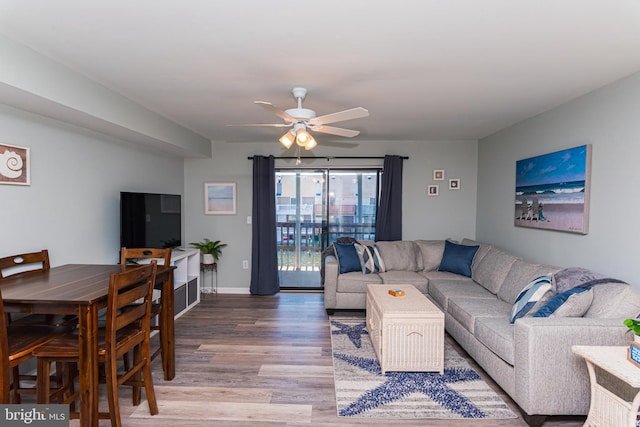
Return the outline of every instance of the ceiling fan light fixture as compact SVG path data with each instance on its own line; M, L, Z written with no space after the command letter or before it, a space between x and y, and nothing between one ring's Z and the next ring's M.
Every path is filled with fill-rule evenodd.
M288 131L283 135L281 136L279 140L282 145L287 149L289 149L293 144L295 140L295 135L292 131Z
M309 136L309 140L307 144L305 146L305 150L310 150L317 146L318 145L315 139L311 136Z
M296 142L299 146L303 147L307 145L308 144L311 137L311 135L304 129L298 129L296 133Z

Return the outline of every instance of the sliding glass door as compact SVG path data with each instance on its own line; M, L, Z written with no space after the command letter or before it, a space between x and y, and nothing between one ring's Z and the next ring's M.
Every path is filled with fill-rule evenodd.
M338 238L350 236L358 239L375 240L375 218L379 192L380 170L309 170L277 169L276 174L276 202L278 261L281 289L321 289L320 275L321 255L323 250Z

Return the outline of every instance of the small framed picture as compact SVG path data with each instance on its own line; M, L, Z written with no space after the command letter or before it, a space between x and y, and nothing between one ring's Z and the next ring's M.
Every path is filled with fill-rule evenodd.
M204 194L205 214L210 215L236 215L236 182L210 182L204 184Z
M460 179L449 179L449 190L459 190L460 188Z
M27 147L22 147L4 144L0 143L0 184L19 185L30 185L30 149Z
M431 184L433 185L428 185L427 190L427 195L430 196L438 196L439 194L439 185L435 184Z
M445 176L445 170L441 169L437 169L433 170L433 180L436 181L443 181Z

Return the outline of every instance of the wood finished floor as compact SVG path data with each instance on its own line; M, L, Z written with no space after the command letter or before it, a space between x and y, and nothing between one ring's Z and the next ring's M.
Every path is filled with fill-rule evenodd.
M149 414L145 399L138 408L131 406L130 395L124 387L120 400L123 425L132 427L153 426L356 426L365 425L434 426L527 426L522 418L503 420L379 420L338 417L336 412L328 318L323 307L323 295L314 293L281 293L275 296L259 297L246 295L206 294L198 305L176 321L176 342L177 372L174 381L163 381L159 357L153 363L154 381L160 414L154 417L136 418L136 414ZM543 426L582 426L585 417L552 417ZM471 359L471 363L519 416L519 411L512 401L487 376ZM109 425L109 421L101 421L100 426ZM199 416L207 421L192 421ZM100 408L107 408L105 399ZM78 426L77 421L72 421L71 426Z

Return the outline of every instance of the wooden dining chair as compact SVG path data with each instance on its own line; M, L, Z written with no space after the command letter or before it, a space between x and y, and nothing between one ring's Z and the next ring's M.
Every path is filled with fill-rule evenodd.
M105 365L109 412L101 412L98 418L111 419L111 426L121 426L118 390L119 385L129 385L133 387L133 405L139 405L141 398L141 387L144 387L151 415L156 415L158 411L152 380L150 346L150 325L151 301L157 267L156 261L152 260L150 264L118 273L111 273L109 284L106 327L99 332L98 362ZM51 363L56 362L67 372L74 372L79 362L79 347L77 334L68 334L51 341L36 349L32 354L37 358L38 380L38 403L49 403L51 397L49 380ZM118 359L133 350L133 367L118 371ZM65 393L58 403L69 404L78 398L79 392ZM66 390L73 391L73 381L64 383ZM142 299L142 303L131 306L138 299ZM76 412L73 417L80 416Z
M123 267L128 264L135 264L143 260L146 262L151 259L155 259L161 265L170 265L171 261L172 251L170 248L165 249L151 248L130 248L122 247L120 254L120 263ZM156 330L159 332L160 344L158 348L154 350L151 357L153 361L160 353L164 365L164 349L162 345L163 341L163 333L161 325L160 316L162 309L161 299L154 294L151 310L151 318L156 320L152 322L151 331Z
M35 271L48 271L50 268L50 264L48 251L47 249L37 252L28 253L9 256L0 259L0 280L4 279L11 276L15 277L21 275L28 274Z
M56 331L55 328L45 327L35 327L29 328L15 327L6 323L5 311L0 286L0 363L1 367L0 374L0 403L4 404L15 403L20 403L18 366L23 363L32 358L32 352L40 346L52 340L55 336Z
M46 272L50 270L50 263L48 250L45 249L38 252L27 253L9 256L0 259L0 285L5 279ZM8 317L9 322L13 325L18 326L53 326L70 328L77 324L77 316L69 315L33 314L14 319Z
M48 250L45 249L40 251L9 256L0 259L0 284L7 279L46 272L50 270L50 262ZM77 325L77 316L71 315L37 314L24 315L17 318L13 318L10 313L5 313L6 321L14 327L40 328L47 327L61 328L54 332L63 333L71 329ZM27 380L34 381L37 379L32 375L20 375L19 369L19 365L15 365L13 368L14 388L14 397L19 402L21 393L35 393L34 388L22 388L20 385L20 380Z

